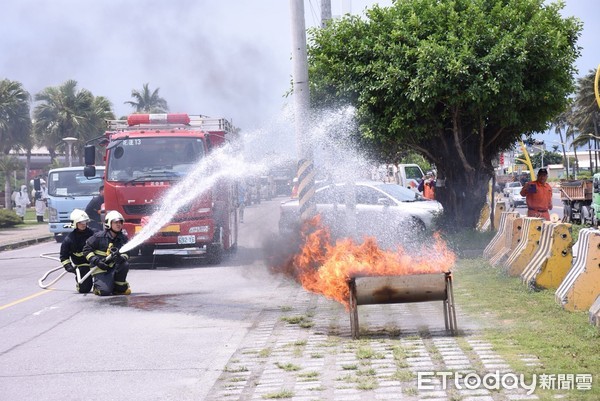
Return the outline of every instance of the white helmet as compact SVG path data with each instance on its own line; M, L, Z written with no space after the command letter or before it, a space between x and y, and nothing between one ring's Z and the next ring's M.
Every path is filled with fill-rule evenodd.
M70 219L72 223L73 227L76 227L76 224L82 222L89 222L89 217L86 212L80 209L74 209L71 213L70 215Z
M113 210L108 212L105 217L105 221L104 223L106 228L110 229L113 221L118 220L124 221L124 219L122 215L117 211Z

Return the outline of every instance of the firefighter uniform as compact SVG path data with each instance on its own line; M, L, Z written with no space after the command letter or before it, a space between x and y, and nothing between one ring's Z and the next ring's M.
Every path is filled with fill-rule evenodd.
M128 260L130 256L126 253L122 253L117 260L112 260L108 263L106 269L99 268L92 273L94 284L94 293L97 295L117 295L130 293L129 284L126 279L129 269L129 265ZM103 262L110 253L110 249L114 247L119 249L128 242L128 237L121 232L116 233L109 228L106 228L102 231L97 232L88 239L83 249L83 253L92 266L98 266L98 262Z
M83 231L76 229L74 230L66 236L61 245L60 252L60 260L63 267L68 271L74 273L79 269L80 277L84 277L90 270L90 265L88 261L85 257L83 251L87 239L91 237L95 232L88 227L86 227ZM92 279L90 275L82 284L77 283L76 287L79 293L90 293L92 286ZM78 280L76 274L76 282Z

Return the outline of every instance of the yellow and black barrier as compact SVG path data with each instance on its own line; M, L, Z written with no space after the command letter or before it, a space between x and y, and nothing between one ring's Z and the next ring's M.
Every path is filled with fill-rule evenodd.
M530 217L523 217L523 223L522 230L519 242L509 255L503 264L503 266L509 276L519 276L523 271L525 267L539 247L542 225L544 220L542 218Z
M490 264L496 266L500 265L507 255L511 253L520 242L521 241L522 231L523 219L517 212L513 215L509 215L506 222L507 226L507 234L505 237L505 241L502 248L494 256L490 258Z
M489 203L485 203L480 213L480 217L477 226L477 230L482 232L490 230L491 226L491 209ZM507 211L506 202L504 201L496 201L494 209L494 229L497 230L499 229L501 222L501 215Z
M491 225L490 223L491 209L489 203L486 202L483 206L481 210L479 219L476 228L477 231L484 232L489 230Z
M515 212L503 212L501 215L500 221L496 235L492 239L489 243L484 250L483 254L484 258L489 259L498 253L504 246L506 242L506 237L512 230L512 224L508 224L509 216L512 220L520 215Z
M579 238L573 249L574 261L572 267L556 291L555 296L556 301L566 309L572 311L578 311L589 310L600 294L600 230L588 228L580 230L579 234Z
M521 274L522 282L532 288L556 289L564 279L571 267L573 258L572 253L572 245L571 224L546 221L544 221L542 226L540 244L535 253Z
M590 308L589 313L589 320L591 324L600 327L600 294L596 299L595 301Z
M494 228L497 230L499 227L502 213L506 212L507 210L507 205L505 201L499 201L495 203L494 212Z

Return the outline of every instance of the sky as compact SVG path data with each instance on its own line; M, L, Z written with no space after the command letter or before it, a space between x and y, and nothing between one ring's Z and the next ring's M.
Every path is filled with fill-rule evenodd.
M159 94L167 100L172 112L185 112L231 119L235 125L245 130L259 129L278 117L285 105L294 101L284 95L289 91L292 73L290 0L167 0L2 0L2 12L0 16L0 77L18 81L33 95L47 87L60 85L69 79L77 80L79 88L89 89L95 96L104 96L111 100L116 116L128 115L133 109L123 102L131 100L131 89L141 90L143 84L148 82L151 89L160 88ZM581 76L597 67L600 61L600 24L593 24L600 14L600 0L567 0L564 16L578 16L585 25L579 44L583 49L577 67ZM361 14L365 7L378 3L383 6L391 5L392 1L346 0L332 0L332 15L338 15L349 8L353 14ZM316 0L304 1L307 27L319 25L320 20L320 2Z

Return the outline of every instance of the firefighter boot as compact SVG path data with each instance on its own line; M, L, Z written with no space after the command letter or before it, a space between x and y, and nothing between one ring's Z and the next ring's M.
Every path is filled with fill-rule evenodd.
M129 295L131 294L131 290L129 284L126 282L115 282L115 285L113 291L113 295Z

